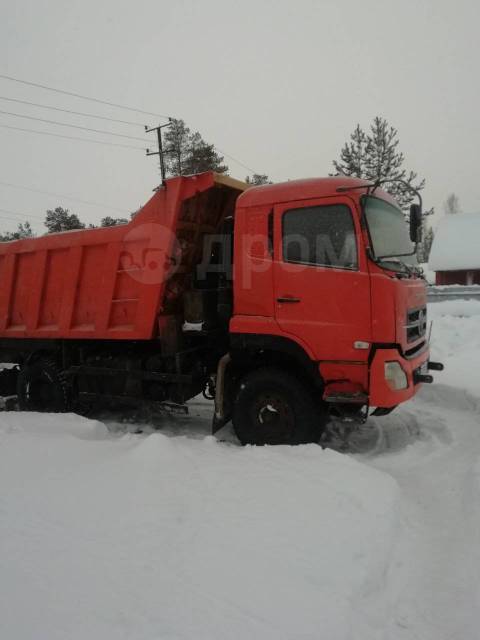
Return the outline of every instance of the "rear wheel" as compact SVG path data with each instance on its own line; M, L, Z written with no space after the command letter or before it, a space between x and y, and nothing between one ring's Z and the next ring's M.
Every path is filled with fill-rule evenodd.
M40 358L32 362L22 366L18 375L17 388L18 401L20 410L26 411L51 412L67 412L70 407L70 386L62 370L58 368L55 362L48 358Z
M318 441L327 421L323 406L317 403L309 389L296 378L276 368L263 368L248 374L241 382L233 407L233 423L236 434L242 444L270 445L283 444L297 444Z

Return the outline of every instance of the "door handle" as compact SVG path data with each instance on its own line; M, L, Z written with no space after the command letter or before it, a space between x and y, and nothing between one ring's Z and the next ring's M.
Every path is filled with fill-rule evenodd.
M298 303L302 300L300 298L285 296L286 297L281 297L277 298L277 302L280 303Z

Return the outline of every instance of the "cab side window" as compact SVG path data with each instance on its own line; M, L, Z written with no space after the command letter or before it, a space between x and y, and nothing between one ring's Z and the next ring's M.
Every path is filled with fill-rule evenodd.
M283 215L282 227L283 260L286 262L354 270L358 269L358 259L354 224L350 208L342 203L333 205L315 206L286 210Z

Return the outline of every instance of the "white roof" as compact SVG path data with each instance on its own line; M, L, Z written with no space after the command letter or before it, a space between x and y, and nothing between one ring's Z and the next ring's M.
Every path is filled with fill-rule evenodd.
M435 234L429 261L429 269L436 271L446 271L459 270L480 269L480 214L450 214L444 216L440 221Z

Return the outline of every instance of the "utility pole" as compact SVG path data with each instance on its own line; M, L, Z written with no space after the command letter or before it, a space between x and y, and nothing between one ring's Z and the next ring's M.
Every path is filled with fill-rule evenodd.
M159 160L162 183L165 181L166 175L165 164L164 157L166 153L163 148L162 137L162 129L170 126L174 123L170 118L169 122L163 125L159 125L156 127L148 128L146 125L145 128L146 133L156 131L157 135L158 147L158 151L150 151L150 149L145 150L147 156L155 155L159 155Z

